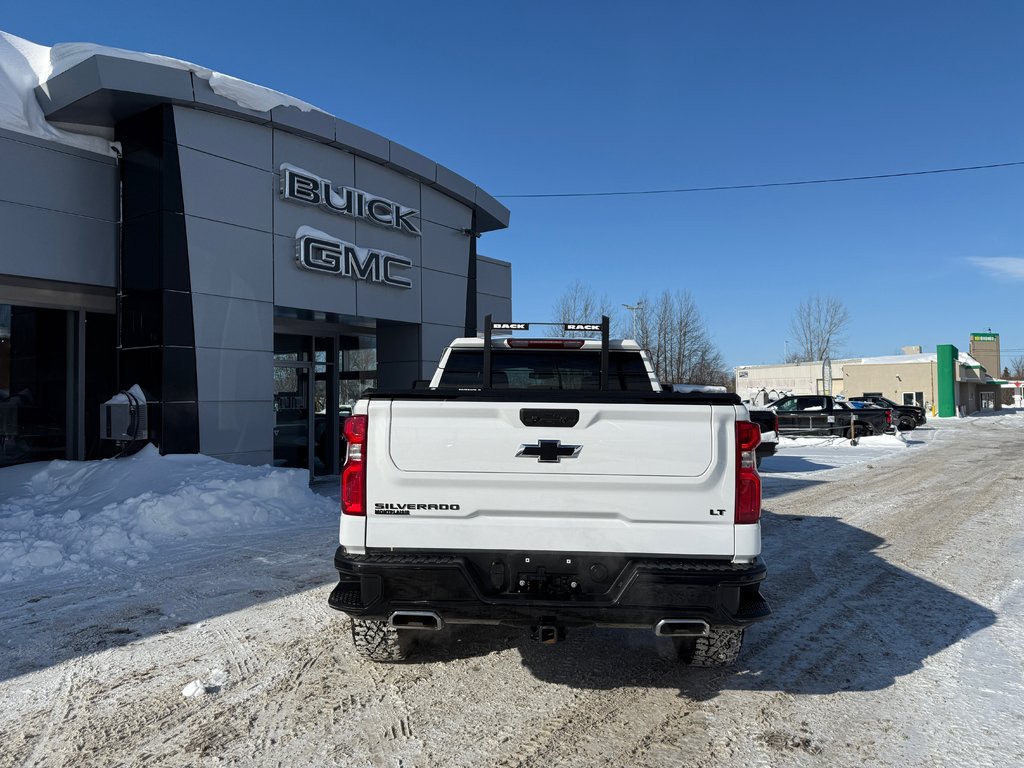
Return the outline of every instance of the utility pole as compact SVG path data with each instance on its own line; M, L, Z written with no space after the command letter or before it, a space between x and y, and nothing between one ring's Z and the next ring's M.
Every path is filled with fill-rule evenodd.
M623 304L621 305L632 313L632 336L633 340L637 340L636 312L645 305L642 300L633 305Z

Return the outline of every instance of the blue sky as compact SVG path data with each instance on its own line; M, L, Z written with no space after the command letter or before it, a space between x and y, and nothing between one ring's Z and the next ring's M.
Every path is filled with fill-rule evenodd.
M7 4L0 28L38 43L85 41L174 56L286 92L413 148L466 176L494 195L726 185L862 175L1024 160L1024 4L1013 2L952 3L570 2L184 2L156 4L97 1ZM969 332L991 328L1001 334L1005 360L1024 351L1023 167L849 184L620 198L509 200L511 227L481 238L481 252L513 263L515 320L547 320L564 287L578 278L617 305L666 289L691 291L729 365L773 362L782 358L794 307L812 294L832 294L843 299L851 315L846 355L893 355L902 345L952 343L966 350Z

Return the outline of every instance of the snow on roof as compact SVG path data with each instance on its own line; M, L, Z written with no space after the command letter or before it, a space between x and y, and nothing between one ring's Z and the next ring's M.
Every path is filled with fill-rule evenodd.
M824 361L819 360L815 361L804 361L789 363L775 363L744 365L734 366L734 370L750 370L762 368L798 368L810 366L815 366L820 367ZM854 363L859 362L859 358L851 358L847 359L832 359L830 363L834 366L850 363Z
M0 128L107 155L115 155L109 140L86 133L78 133L62 129L48 123L35 97L34 88L95 55L101 55L150 63L191 72L208 81L213 91L247 109L267 111L279 106L292 106L306 112L316 109L313 105L282 93L181 60L159 55L132 51L87 43L66 43L47 48L0 30Z
M858 360L852 360L846 362L857 364L896 364L919 363L931 363L937 361L937 353L923 353L912 355L898 355L862 358ZM984 367L981 363L966 352L960 351L958 357L958 363L972 367Z

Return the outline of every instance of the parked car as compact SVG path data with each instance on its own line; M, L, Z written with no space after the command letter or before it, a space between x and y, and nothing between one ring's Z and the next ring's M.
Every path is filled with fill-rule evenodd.
M919 406L901 405L887 398L879 396L862 396L849 398L850 402L870 402L880 407L892 409L894 420L901 431L913 429L918 426L925 424L927 420L925 409Z
M796 436L807 435L829 435L855 437L893 432L892 410L880 408L871 403L854 403L822 395L793 395L778 400L767 406L778 414L779 427L782 435Z

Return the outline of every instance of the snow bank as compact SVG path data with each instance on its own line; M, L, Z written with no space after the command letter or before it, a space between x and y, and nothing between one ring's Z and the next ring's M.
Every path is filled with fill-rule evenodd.
M0 582L21 581L28 577L115 564L131 566L151 558L162 546L189 541L207 541L231 530L250 530L316 520L337 514L336 502L311 492L306 471L236 465L199 455L173 455L161 457L151 444L131 458L90 462L55 461L0 469Z
M159 65L189 71L208 81L213 91L244 108L266 111L278 106L292 106L306 112L316 109L313 105L282 93L181 60L158 55L131 51L88 43L65 43L49 48L0 31L0 127L102 154L114 155L112 142L100 137L63 130L47 123L33 91L40 84L97 54Z
M776 477L805 478L807 472L833 469L873 461L903 450L925 444L911 432L913 446L908 440L907 433L898 433L891 435L881 435L858 438L856 445L848 439L837 437L780 437L777 454L763 459L759 472L765 478Z
M827 445L836 448L904 448L908 447L905 433L898 432L894 434L859 437L855 446L849 439L838 437L781 437L779 448L786 447L791 448L816 447Z

